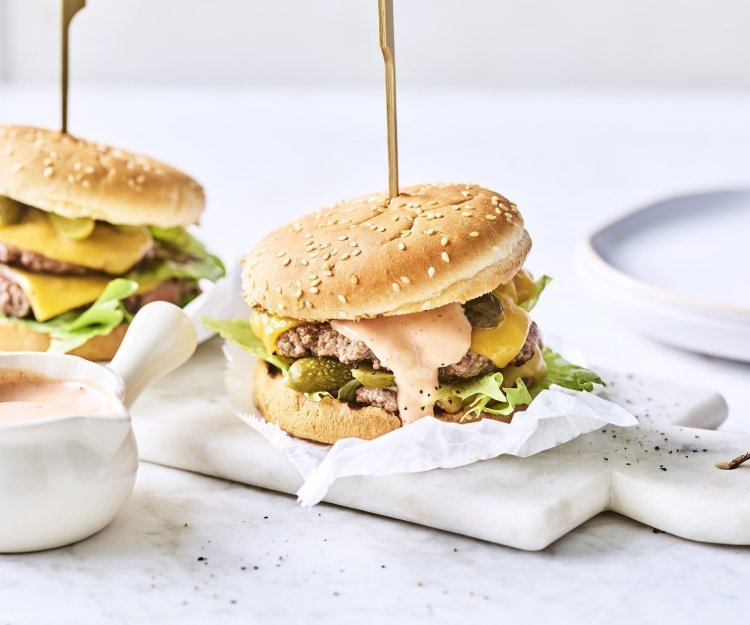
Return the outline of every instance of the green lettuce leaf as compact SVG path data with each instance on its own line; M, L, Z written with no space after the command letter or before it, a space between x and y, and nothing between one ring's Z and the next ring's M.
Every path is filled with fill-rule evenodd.
M161 282L171 279L182 279L195 280L206 279L215 281L224 276L226 272L222 261L217 257L209 253L203 244L186 230L180 227L168 228L150 227L150 231L154 239L161 244L157 251L155 258L144 266L131 271L127 277L140 283Z
M100 296L90 307L82 312L71 311L44 322L39 322L31 319L10 318L2 314L2 318L24 325L38 332L50 334L51 343L49 351L59 353L67 353L77 348L96 336L107 335L122 323L130 320L131 316L121 303L136 291L139 285L134 281L118 278L109 282Z
M518 379L515 386L507 389L502 388L503 376L501 372L496 372L473 378L458 383L441 386L435 395L434 400L447 400L453 397L459 397L469 409L463 418L478 416L482 413L501 415L507 415L513 413L518 406L529 404L532 399L523 381Z
M531 396L535 397L543 390L547 389L553 384L569 389L583 391L592 391L595 385L604 385L603 381L596 373L585 368L568 362L559 354L545 346L543 355L547 366L547 373L545 378L535 383L530 390Z
M528 312L534 308L538 301L540 296L549 283L552 281L551 276L543 275L534 282L535 286L533 294L523 302L519 302L519 306Z
M200 320L208 328L217 332L223 339L233 342L257 358L265 361L286 372L293 360L269 353L261 340L256 336L247 320L217 320L204 317Z

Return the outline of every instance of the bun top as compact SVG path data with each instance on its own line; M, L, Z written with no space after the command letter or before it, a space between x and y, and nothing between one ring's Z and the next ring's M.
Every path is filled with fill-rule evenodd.
M185 226L197 223L205 205L203 188L191 177L165 164L131 152L95 143L55 131L22 126L0 125L0 194L37 208L71 218L87 217L123 225Z
M399 196L391 200L383 192L341 202L305 216L270 233L246 256L243 274L244 296L249 305L261 307L276 315L311 320L350 319L410 313L435 308L453 302L463 302L488 292L512 279L521 266L532 244L516 206L499 194L475 185L453 184L425 184L402 189Z

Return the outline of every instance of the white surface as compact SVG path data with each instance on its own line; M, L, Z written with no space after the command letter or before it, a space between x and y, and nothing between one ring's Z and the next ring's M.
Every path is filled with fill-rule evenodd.
M750 47L744 26L750 21L750 8L745 0L592 0L496 2L481 0L395 0L394 5L399 78L405 88L416 85L477 85L622 84L748 86L750 82ZM377 45L377 2L347 0L260 2L237 0L91 0L72 25L72 80L202 83L257 83L281 85L362 84L382 86L382 61ZM46 0L1 0L0 5L0 49L6 52L6 76L15 81L47 80L56 85L58 49L57 3Z
M646 335L680 347L708 354L750 362L750 295L745 285L750 284L750 247L746 244L750 228L750 190L726 190L670 198L644 207L621 218L594 233L581 249L580 270L589 285L591 292L601 298L611 314Z
M312 619L349 623L356 612L364 623L402 615L402 622L451 622L470 615L475 622L554 620L558 623L737 620L748 612L745 573L749 550L702 545L670 537L611 514L595 519L540 553L524 553L432 530L327 506L301 513L292 498L144 465L140 483L124 514L100 536L73 548L31 556L0 558L0 604L13 623L35 623L50 615L77 623L157 619L187 625L214 614L216 622L298 622ZM750 433L749 366L697 356L643 339L609 318L576 280L573 251L590 230L628 209L656 198L696 189L735 188L747 183L750 154L750 94L635 92L412 92L400 90L401 174L404 182L442 179L484 182L518 202L535 241L529 267L555 276L534 314L547 338L572 359L606 363L617 369L699 382L727 397L731 414L722 429ZM245 251L268 227L329 201L386 186L382 93L85 89L77 86L72 100L71 125L76 131L151 153L189 170L207 186L210 210L204 218L203 235L228 260ZM0 89L0 119L54 124L58 116L55 91ZM259 578L238 577L238 558L261 561ZM195 561L200 546L209 549L210 565ZM187 535L178 533L186 520L199 531ZM241 595L235 607L228 603L235 592Z
M611 398L641 417L642 427L628 428L609 426L525 459L507 456L448 470L370 477L341 477L330 487L326 501L527 550L541 549L596 514L611 509L684 537L718 543L750 544L750 508L746 496L750 489L750 471L720 471L714 465L750 449L750 437L672 426L672 422L714 425L724 420L726 406L716 393L622 374L611 379ZM222 385L222 357L219 338L204 345L187 365L151 387L134 413L134 425L144 459L287 493L301 493L302 478L283 450L272 447L265 438L232 415L227 398L217 398L214 389ZM191 410L174 409L174 397L181 397ZM523 428L524 413L515 418Z

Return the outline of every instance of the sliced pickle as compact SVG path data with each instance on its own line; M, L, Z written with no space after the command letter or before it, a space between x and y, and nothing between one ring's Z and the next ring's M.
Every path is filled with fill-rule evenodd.
M309 357L299 359L293 362L288 371L286 385L294 390L303 393L326 392L334 392L353 379L350 367L334 359L328 358L321 358Z
M373 388L381 388L392 387L396 385L394 374L388 371L380 370L375 370L370 364L360 363L359 366L351 370L351 373L363 386Z
M0 226L11 225L17 223L22 219L26 206L26 205L10 198L4 196L0 196Z
M465 314L471 325L475 328L488 329L497 327L502 317L503 311L503 304L491 292L464 303L464 308Z
M66 238L74 240L82 240L88 238L93 232L95 228L95 220L88 218L67 218L54 213L49 213L48 216L50 222L57 234Z
M453 414L459 411L463 408L463 403L461 399L455 396L445 399L438 400L435 404L439 407L446 413Z

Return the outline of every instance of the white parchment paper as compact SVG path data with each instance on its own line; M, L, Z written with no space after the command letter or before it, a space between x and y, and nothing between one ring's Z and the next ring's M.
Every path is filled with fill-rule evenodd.
M460 466L505 454L526 457L557 446L609 424L624 426L637 425L637 420L629 411L597 395L554 387L539 394L525 412L517 413L510 424L487 419L465 424L447 423L431 417L426 417L371 441L352 438L338 441L333 446L314 443L292 437L275 425L264 420L253 404L251 382L255 359L236 345L227 342L225 349L228 363L226 381L233 410L246 422L286 455L305 480L297 495L302 506L309 507L321 501L334 481L340 477L359 475L369 476L422 471Z

